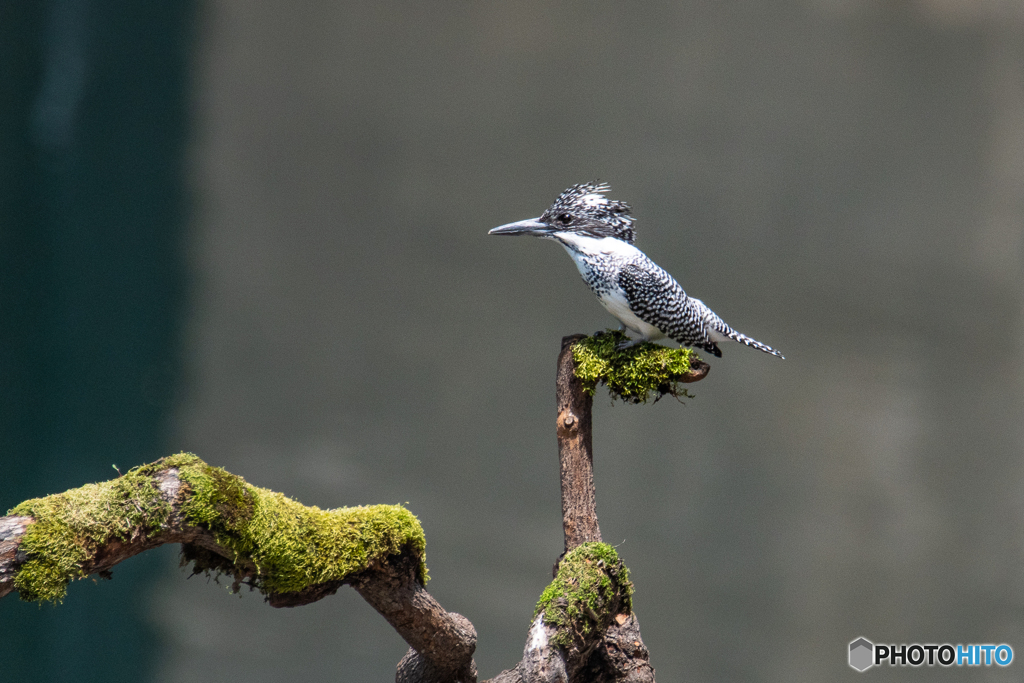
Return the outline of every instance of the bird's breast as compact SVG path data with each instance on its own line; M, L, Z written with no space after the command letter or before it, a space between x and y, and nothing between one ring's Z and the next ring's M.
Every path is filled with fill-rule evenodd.
M606 292L598 294L598 299L603 306L628 329L648 340L658 339L666 336L660 329L640 319L631 309L624 293L619 287L611 288Z
M599 296L612 288L618 288L617 281L621 265L618 259L606 257L596 257L592 254L585 254L567 247L567 251L575 264L580 274L589 287Z

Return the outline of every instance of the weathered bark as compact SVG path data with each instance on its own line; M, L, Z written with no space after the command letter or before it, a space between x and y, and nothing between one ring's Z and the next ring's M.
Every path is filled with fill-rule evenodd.
M649 653L641 638L638 622L634 614L620 615L601 637L590 644L586 661L581 663L567 662L565 651L550 644L556 629L543 623L543 615L538 615L530 629L522 661L512 669L505 671L483 683L567 683L571 681L583 683L655 683L654 671L649 662ZM571 678L567 671L574 671Z
M587 664L579 678L592 683L654 683L654 671L649 662L649 653L641 638L638 621L634 613L629 615L618 615L615 622L606 630L600 643L591 655Z
M19 557L18 548L21 539L27 528L34 520L30 517L9 516L0 518L0 599L13 590L13 583L18 567L26 558Z
M544 623L544 614L540 613L535 619L530 630L519 670L524 683L567 683L569 679L564 653L560 648L555 647L550 643L556 634L556 629L552 626Z
M564 551L568 552L583 543L602 540L596 511L596 498L593 477L592 442L592 396L586 392L580 379L576 377L572 345L585 335L574 335L563 338L558 361L556 381L557 420L556 427L559 454L564 538Z
M397 630L411 647L399 665L396 680L400 682L429 681L460 683L476 681L476 668L472 656L475 649L477 636L475 629L469 620L460 614L448 612L434 599L416 579L417 562L407 558L357 575L347 582Z

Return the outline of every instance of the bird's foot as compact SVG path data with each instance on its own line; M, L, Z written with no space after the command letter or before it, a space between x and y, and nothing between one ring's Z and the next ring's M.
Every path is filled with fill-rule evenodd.
M624 350L632 347L642 343L645 341L642 337L637 339L632 339L621 342L616 345L616 350Z

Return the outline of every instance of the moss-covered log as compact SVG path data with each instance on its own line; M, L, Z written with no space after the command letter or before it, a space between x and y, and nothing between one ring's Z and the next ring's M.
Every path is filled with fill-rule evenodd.
M236 588L244 583L263 593L270 604L277 607L301 605L321 599L349 583L384 616L437 675L436 680L476 680L472 656L477 635L466 618L445 611L426 591L425 538L418 519L400 505L382 505L324 510L303 505L276 492L252 486L242 478L207 464L194 455L182 453L134 469L116 479L21 503L0 520L0 598L16 590L24 601L61 602L71 581L95 574L109 578L111 568L129 557L165 543L182 543L184 561L193 563L195 570L228 575Z

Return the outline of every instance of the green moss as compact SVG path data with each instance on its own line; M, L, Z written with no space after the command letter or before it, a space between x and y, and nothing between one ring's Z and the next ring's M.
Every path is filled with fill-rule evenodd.
M211 530L220 545L234 552L234 559L198 567L240 574L254 564L258 572L249 582L266 594L296 592L317 584L339 581L389 556L408 550L420 558L419 577L424 584L428 579L425 561L425 537L416 517L399 505L381 505L325 510L303 505L276 492L254 486L220 468L209 466L194 455L183 453L134 469L119 479L25 502L9 513L35 517L20 545L31 557L21 568L14 582L23 600L61 601L69 581L84 576L82 568L100 545L114 537L126 539L132 534L158 529L168 518L171 506L162 500L151 476L174 466L189 490L180 510L188 522Z
M620 351L616 346L629 338L622 331L610 331L582 339L573 345L573 356L576 363L576 376L583 382L585 390L592 395L599 381L605 383L611 396L632 403L646 403L652 394L655 401L667 394L677 397L692 397L684 389L679 389L679 378L690 370L691 359L698 359L691 348L670 348L646 342Z
M158 529L167 519L171 511L170 505L163 500L150 477L134 470L114 480L88 485L59 494L25 501L9 511L9 515L31 516L36 521L28 527L18 548L30 557L20 568L15 579L15 586L22 600L60 602L64 596L70 580L85 577L81 567L93 556L98 548L113 539L128 540L137 534Z
M424 583L428 580L425 562L425 537L417 518L399 505L379 505L327 510L305 506L279 493L247 484L242 478L200 462L179 469L179 477L191 487L192 495L182 509L190 522L211 529L220 545L235 551L236 561L250 560L259 571L254 583L263 593L286 593L300 591L312 585L342 580L351 574L366 569L373 562L408 548L421 558L420 578Z
M582 544L565 555L560 564L556 579L542 592L533 616L544 612L544 622L558 629L553 643L566 649L578 643L595 629L605 630L617 614L631 613L633 588L628 571L610 545L593 542Z

